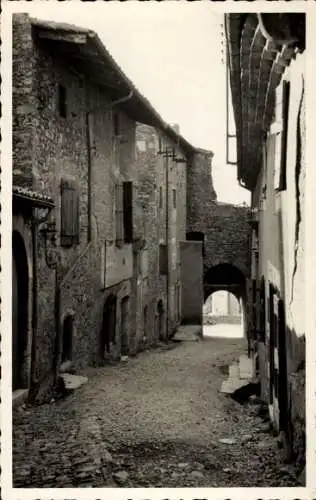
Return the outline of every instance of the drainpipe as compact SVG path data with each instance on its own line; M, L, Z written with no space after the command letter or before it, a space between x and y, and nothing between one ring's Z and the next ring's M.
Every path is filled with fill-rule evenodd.
M166 152L166 221L165 219L166 227L166 258L167 262L166 263L167 267L166 282L166 293L167 291L166 298L166 341L168 341L169 317L169 176L168 153L168 149Z
M31 388L35 386L36 380L35 374L36 358L36 346L37 326L38 322L37 305L37 295L38 291L37 280L37 226L35 218L33 214L31 224L32 251L32 270L33 274L32 289L32 334L31 357L31 377L30 384Z
M45 207L49 210L43 218L36 217L34 206L32 209L31 226L32 256L32 272L33 276L32 283L32 335L30 372L30 388L33 388L37 382L35 373L36 365L36 351L37 339L38 317L38 275L37 271L38 267L37 261L38 249L38 228L41 223L45 223L50 212L50 210L55 206L53 204ZM46 241L45 237L45 257L47 263Z
M59 360L61 341L61 336L60 313L60 289L58 275L58 265L54 266L55 276L55 291L54 310L55 332L55 355L53 361L53 368L54 384L56 384L58 373Z
M99 111L108 111L116 106L125 102L131 99L134 94L134 90L131 90L128 95L111 102L109 105L103 108L98 107L89 109L85 114L86 126L86 139L88 155L88 242L91 242L92 236L92 206L91 201L92 195L91 191L92 159L92 145L93 141L91 124L90 117L94 112ZM88 86L87 85L86 98L87 106L89 103Z

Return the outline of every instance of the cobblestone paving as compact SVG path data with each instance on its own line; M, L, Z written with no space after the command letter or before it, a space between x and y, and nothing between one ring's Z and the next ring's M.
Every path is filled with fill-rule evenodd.
M14 487L52 488L57 487L177 487L250 486L298 486L290 467L280 467L280 453L275 439L266 430L267 425L255 414L254 407L240 405L218 391L225 376L225 367L246 350L243 340L206 339L202 341L185 341L148 351L117 365L85 370L90 381L59 402L14 411L13 449L13 473Z

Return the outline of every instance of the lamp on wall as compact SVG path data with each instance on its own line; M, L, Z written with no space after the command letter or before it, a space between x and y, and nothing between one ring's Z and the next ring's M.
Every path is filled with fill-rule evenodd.
M56 221L53 216L48 222L47 217L51 214L47 214L47 215L44 221L43 220L41 226L39 229L40 234L42 235L44 240L45 258L47 266L52 269L57 268L58 263L60 259L59 251L57 249L57 234Z

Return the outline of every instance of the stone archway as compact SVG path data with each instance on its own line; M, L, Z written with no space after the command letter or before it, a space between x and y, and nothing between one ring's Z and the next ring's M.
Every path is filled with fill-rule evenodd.
M237 300L241 302L242 316L242 321L243 337L247 339L247 324L246 293L246 278L242 271L234 265L229 263L221 263L206 270L204 274L204 280L203 284L204 294L204 303L208 297L218 291L225 291L229 292L235 296Z
M72 360L73 345L74 329L74 318L72 314L68 314L64 319L63 324L63 328L62 332L63 334L62 355L61 362L64 363Z
M26 352L28 341L28 313L29 295L28 291L29 287L29 275L26 251L22 236L17 231L13 231L12 240L12 386L13 390L27 388L27 378L25 373L26 369Z
M206 270L203 277L204 299L213 292L219 290L226 290L231 292L238 298L243 298L246 294L246 277L237 267L229 263L221 263Z
M129 353L129 297L127 296L121 300L121 355L126 357Z
M245 337L244 324L244 313L240 298L239 298L233 293L227 290L215 290L206 299L203 306L203 336L206 337L229 338L241 339Z

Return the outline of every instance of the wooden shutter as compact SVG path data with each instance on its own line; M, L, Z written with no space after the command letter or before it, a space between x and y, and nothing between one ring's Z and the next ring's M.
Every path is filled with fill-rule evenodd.
M73 181L62 179L61 184L61 246L69 246L79 243L79 199L78 190L75 182Z
M280 191L286 189L286 166L287 144L288 121L289 107L290 83L287 81L283 81L276 91L276 120L281 126L281 131L276 135L275 168L275 189Z
M122 184L117 184L115 188L115 195L116 217L116 242L117 246L122 246L124 241L123 228L123 189Z
M124 235L124 239L125 243L131 243L133 240L133 185L131 181L123 183L123 213Z
M159 247L159 270L160 274L166 274L168 273L168 269L167 264L168 264L167 259L167 245L163 244L160 244Z

